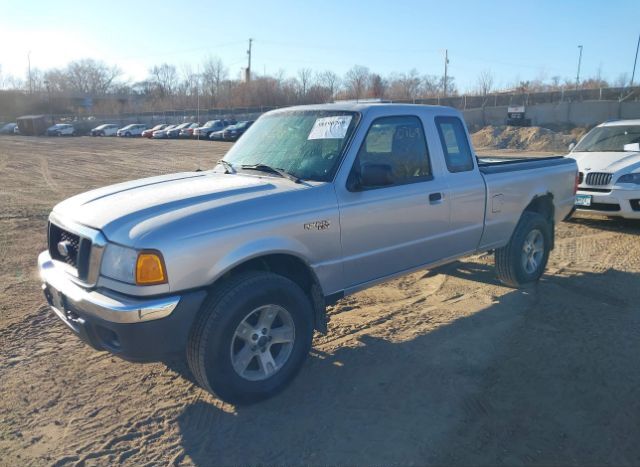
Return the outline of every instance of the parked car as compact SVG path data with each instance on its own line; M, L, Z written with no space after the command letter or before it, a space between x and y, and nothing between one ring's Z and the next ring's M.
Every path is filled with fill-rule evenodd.
M45 136L74 136L76 132L74 126L70 124L54 124L48 128L45 132Z
M167 124L159 124L149 129L144 130L141 135L143 137L150 138L154 135L152 134L156 131L159 131L165 129L170 125Z
M222 136L223 141L237 141L254 122L255 121L241 121L234 125L228 127L223 131Z
M226 129L221 129L223 130L214 131L210 133L208 139L212 141L222 141L223 139L223 134L225 130Z
M116 136L118 129L118 125L114 124L104 124L96 127L91 130L90 133L91 136Z
M207 122L203 125L195 129L193 133L194 137L204 138L208 138L212 132L224 130L227 127L236 123L238 123L234 120L212 120Z
M122 137L128 137L141 136L142 132L146 129L146 125L142 124L131 124L117 130L117 136Z
M200 126L200 124L198 123L191 123L190 125L180 130L179 135L180 138L191 138L193 135L194 130Z
M193 124L191 122L187 122L178 125L166 131L167 136L165 137L170 138L178 138L180 135L181 130L182 130L189 127L189 126Z
M640 219L640 120L621 120L600 124L583 137L578 144L573 147L568 157L576 160L580 173L579 184L575 202L577 210L601 215L631 219Z
M169 125L163 129L157 130L152 133L152 138L155 139L164 139L168 138L167 133L167 132L172 130L173 129L179 125Z
M314 330L327 331L326 306L348 295L400 275L453 261L465 255L495 251L496 274L507 286L522 287L537 281L543 275L554 240L554 227L572 211L578 170L574 160L560 156L487 160L475 157L461 113L455 108L419 105L342 103L281 109L264 114L212 170L165 175L119 184L74 196L55 206L48 219L48 249L37 258L45 296L53 311L73 333L93 346L131 360L162 360L185 354L195 381L227 402L249 403L278 393L298 372L310 349Z
M14 134L14 129L17 128L17 123L8 123L6 124L0 128L0 134Z

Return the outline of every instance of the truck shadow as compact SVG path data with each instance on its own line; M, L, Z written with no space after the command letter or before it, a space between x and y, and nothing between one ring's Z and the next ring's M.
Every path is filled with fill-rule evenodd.
M539 285L524 291L510 291L485 308L469 316L398 341L396 335L361 335L357 346L341 347L331 353L314 352L298 377L281 395L262 403L225 411L201 399L186 407L177 420L184 456L197 465L226 464L476 464L638 464L640 460L640 364L639 274L614 270L571 276L545 276ZM460 262L440 270L471 280L485 281L492 267Z

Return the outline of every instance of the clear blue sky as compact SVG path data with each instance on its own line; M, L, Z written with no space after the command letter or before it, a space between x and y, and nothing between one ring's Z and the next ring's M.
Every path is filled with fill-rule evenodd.
M257 1L249 0L216 2L132 1L0 0L0 64L3 72L24 76L30 50L32 68L62 67L70 60L89 57L118 65L132 81L142 79L150 66L164 62L175 64L179 69L189 64L195 69L208 55L221 57L235 78L246 63L247 38L254 38L253 68L256 73L284 71L286 75L295 75L299 68L330 69L341 75L356 63L379 73L403 72L415 68L421 73L442 74L444 48L449 49L450 71L461 90L474 86L481 70L492 70L497 85L506 86L518 79L549 78L554 75L575 79L579 43L584 46L582 77L594 76L600 66L604 78L613 80L626 71L630 77L640 26L640 0L590 1L527 1L389 1L372 0L350 1Z

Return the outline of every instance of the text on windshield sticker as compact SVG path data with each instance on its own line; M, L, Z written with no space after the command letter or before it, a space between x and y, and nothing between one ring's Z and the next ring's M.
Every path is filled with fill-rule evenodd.
M324 139L340 139L344 138L347 132L352 116L347 115L345 116L337 116L318 118L315 122L308 137L308 140Z

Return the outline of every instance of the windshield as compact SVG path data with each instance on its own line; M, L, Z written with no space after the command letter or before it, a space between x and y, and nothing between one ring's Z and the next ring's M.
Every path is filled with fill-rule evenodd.
M616 125L610 126L597 127L587 134L574 149L573 152L625 152L624 146L635 143L640 143L640 125L635 126L627 125Z
M299 111L294 110L267 115L256 121L223 158L238 168L244 165L257 165L262 164L285 171L302 180L329 181L333 178L343 151L359 120L359 114L354 112L338 111L321 111L317 110Z

